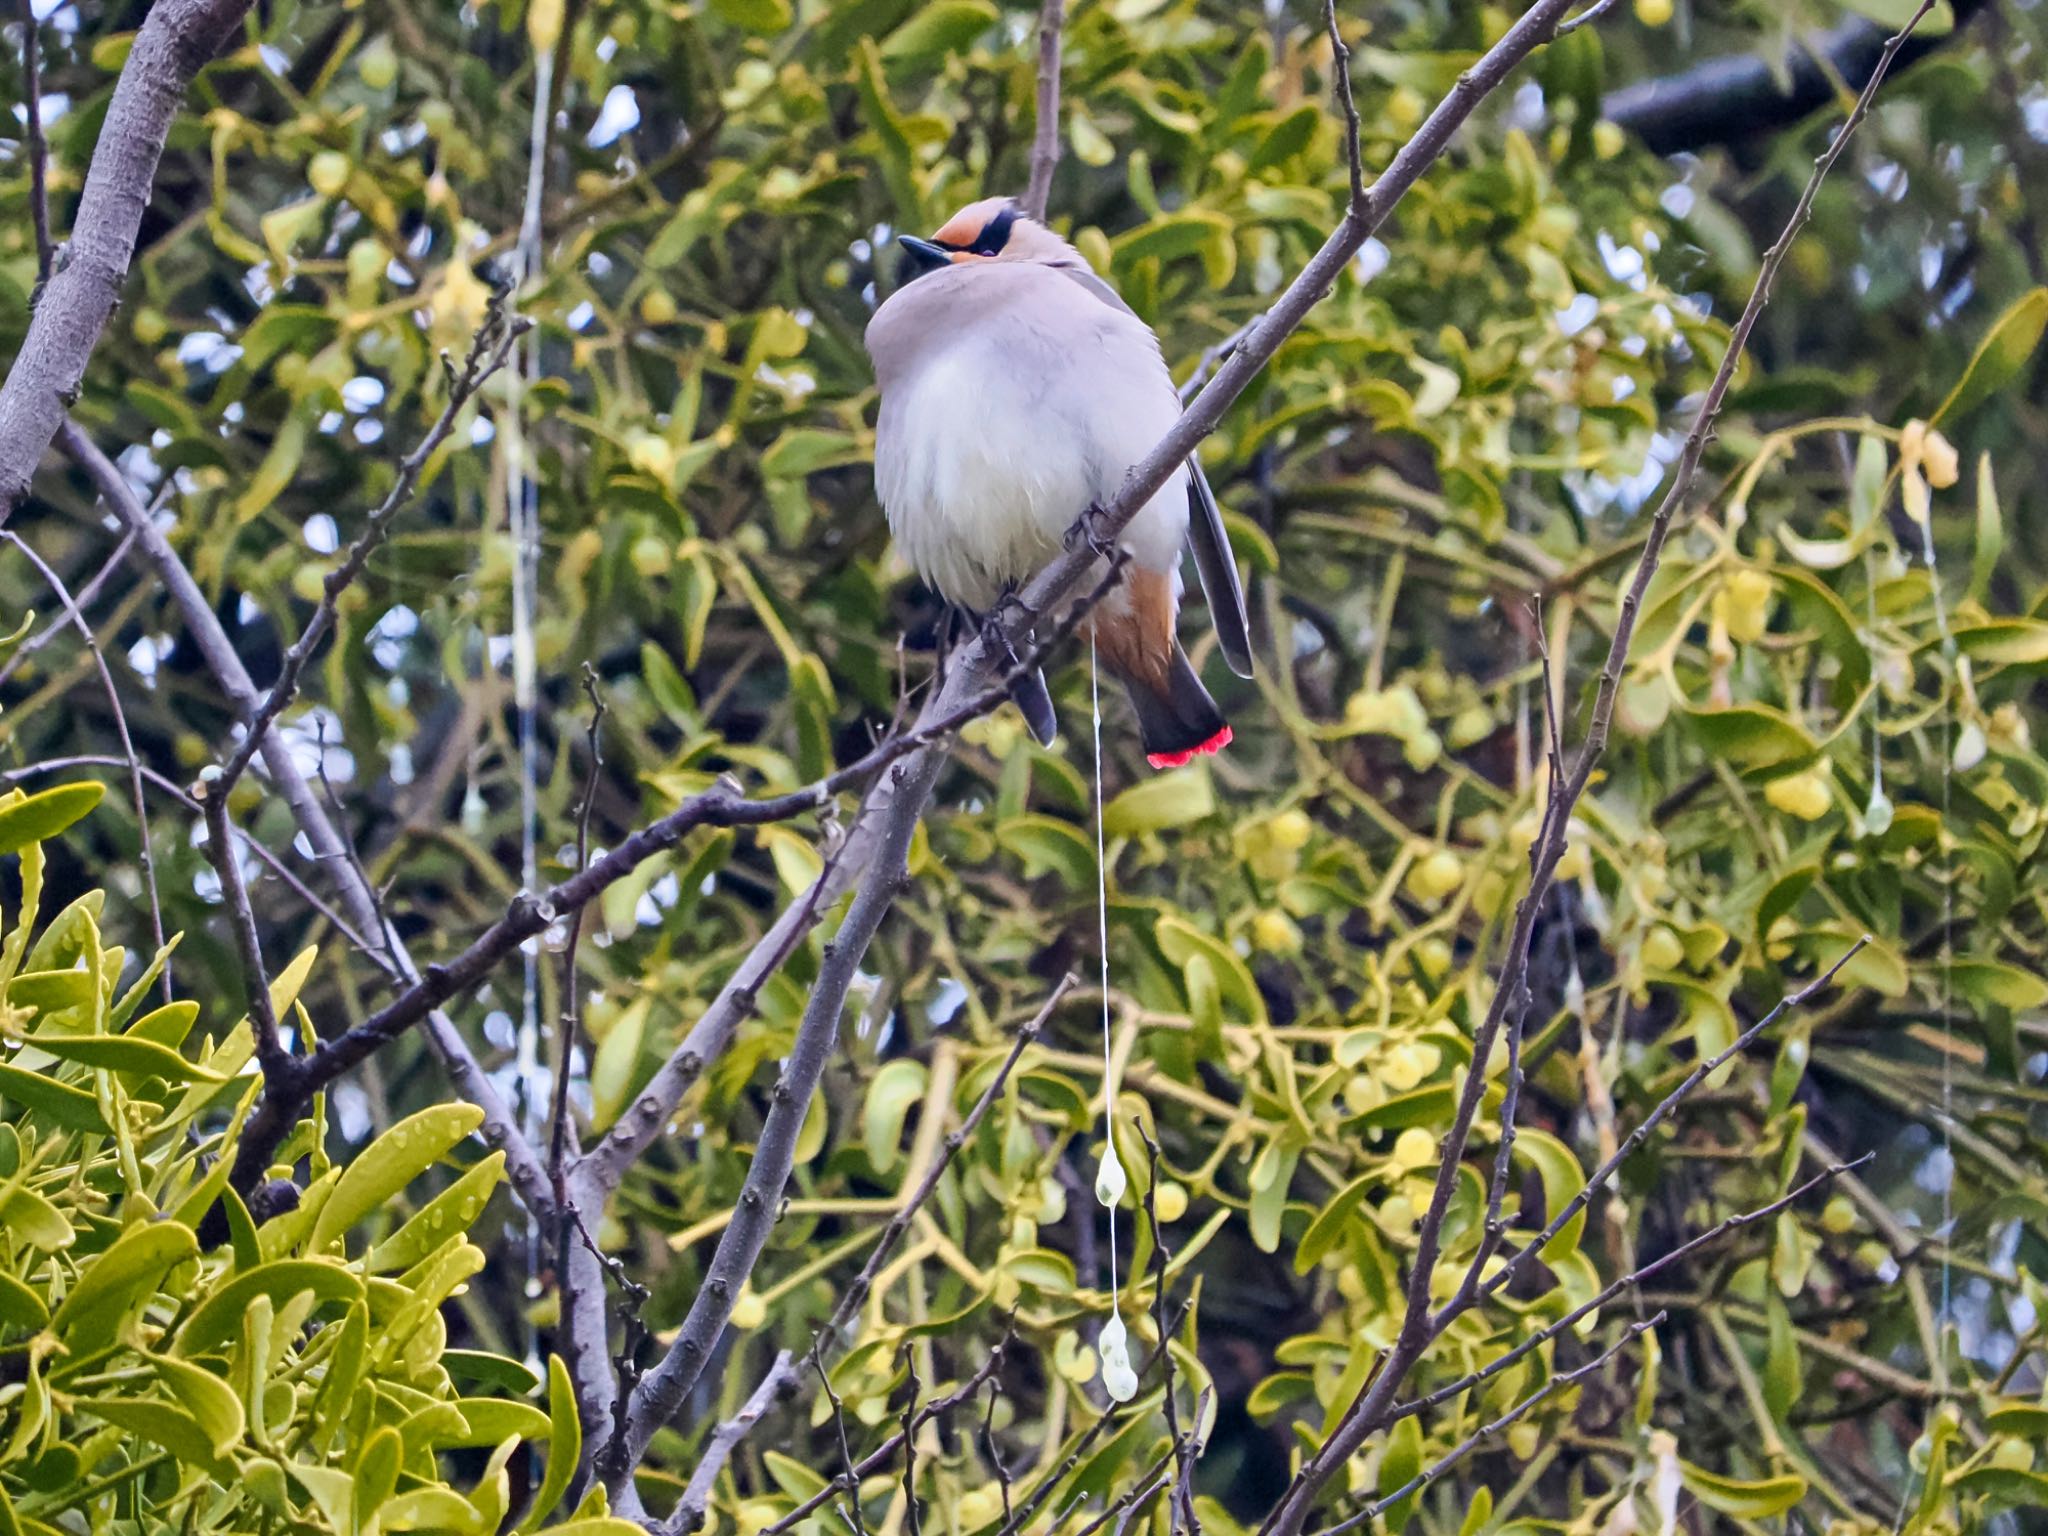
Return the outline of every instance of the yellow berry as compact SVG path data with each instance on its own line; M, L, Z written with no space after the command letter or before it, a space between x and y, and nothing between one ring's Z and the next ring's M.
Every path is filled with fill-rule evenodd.
M677 304L672 294L663 288L655 287L647 290L640 299L639 308L642 319L651 325L662 326L675 322L679 312Z
M1254 918L1252 926L1252 940L1255 947L1262 951L1278 955L1294 955L1302 949L1302 936L1298 927L1284 912L1270 909L1261 912Z
M732 1326L743 1331L748 1331L759 1327L767 1319L767 1307L765 1301L750 1287L742 1289L734 1304L730 1318Z
M1669 23L1674 13L1673 0L1635 0L1635 14L1639 22L1648 27L1659 27Z
M1660 925L1651 930L1643 942L1641 956L1644 965L1649 969L1664 971L1675 969L1684 959L1683 945L1670 928Z
M1765 786L1765 799L1777 810L1805 821L1814 821L1825 815L1832 804L1824 774L1817 770L1808 770L1773 780Z
M1163 1180L1154 1190L1154 1203L1158 1219L1164 1223L1176 1222L1185 1214L1188 1203L1188 1193L1181 1184Z
M1428 1166L1436 1157L1436 1140L1430 1133L1420 1127L1410 1127L1402 1132L1397 1139L1392 1152L1392 1160L1403 1169L1414 1169Z
M1427 905L1437 905L1461 886L1464 876L1464 864L1458 854L1448 849L1439 849L1416 862L1409 872L1405 883L1410 894L1417 900Z
M332 197L340 195L347 183L351 168L349 158L341 152L328 150L315 154L308 166L308 180L314 190L324 196Z

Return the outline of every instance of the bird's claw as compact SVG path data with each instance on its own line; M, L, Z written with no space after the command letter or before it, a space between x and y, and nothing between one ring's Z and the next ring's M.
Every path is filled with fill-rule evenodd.
M1015 652L1010 637L1010 622L1013 614L1022 618L1026 633L1037 616L1018 594L1014 587L1007 587L998 596L983 618L982 627L984 637L990 645L1015 658Z
M1064 541L1069 548L1082 543L1100 559L1113 564L1122 559L1122 551L1102 530L1101 526L1108 514L1100 504L1091 504L1069 530Z

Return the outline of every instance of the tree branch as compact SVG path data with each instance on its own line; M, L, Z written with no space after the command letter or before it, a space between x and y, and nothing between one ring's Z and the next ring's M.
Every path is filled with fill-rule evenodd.
M279 1023L269 992L269 979L263 961L256 923L241 873L240 860L229 818L229 807L220 769L211 766L202 772L194 793L200 804L208 833L207 856L219 876L223 898L242 963L249 999L249 1013L258 1063L264 1077L266 1095L289 1093L288 1081L293 1062L282 1041Z
M1318 1532L1316 1536L1341 1536L1373 1520L1440 1477L1486 1439L1508 1427L1556 1393L1594 1373L1644 1333L1662 1323L1667 1315L1661 1311L1649 1318L1631 1325L1621 1338L1580 1367L1556 1377L1493 1421L1479 1427L1444 1455L1396 1489L1375 1500L1350 1517Z
M623 1481L655 1432L673 1418L704 1369L773 1224L794 1157L795 1143L837 1033L845 997L869 942L887 912L905 875L905 855L944 758L930 749L888 771L878 793L889 790L878 850L864 873L846 917L826 950L731 1221L720 1238L706 1277L664 1359L638 1384L629 1416L626 1466L609 1469L607 1481Z
M1044 221L1052 179L1060 157L1059 109L1061 88L1062 42L1065 0L1042 0L1038 29L1038 55L1035 124L1027 188L1021 202L1022 211L1031 219Z
M37 650L66 625L76 627L93 660L113 718L128 773L138 829L138 856L150 909L152 938L157 952L165 951L166 942L143 779L144 770L136 753L121 696L96 634L84 616L84 607L131 542L124 538L113 556L76 597L55 570L14 532L0 529L0 535L13 545L38 571L66 609L66 618L25 643L16 653L16 660ZM171 965L167 957L160 976L165 1003L173 1001Z
M1885 30L1873 22L1856 17L1809 41L1795 42L1781 61L1746 53L1710 59L1673 75L1634 83L1606 95L1601 115L1637 135L1652 151L1666 155L1749 141L1805 119L1839 98L1838 82L1854 92L1866 87L1884 56ZM1944 37L1913 37L1888 64L1904 68L1953 41L1986 0L1954 0L1955 28Z
M199 653L233 708L245 720L253 718L259 695L231 640L193 577L117 467L76 424L66 421L58 429L59 446L84 469L105 502L136 536L139 547L181 615ZM261 733L259 751L265 767L321 862L331 873L350 920L361 932L385 934L406 976L415 972L405 949L389 931L377 899L347 855L347 845L275 728ZM482 1133L489 1144L506 1152L508 1176L529 1208L539 1214L551 1209L550 1185L540 1159L518 1129L517 1120L451 1021L438 1010L427 1015L429 1037L458 1094L486 1112ZM312 1093L332 1078L316 1075L311 1057L295 1058L290 1075L295 1093L280 1097L267 1093L242 1128L237 1157L237 1180L260 1175Z
M1447 1134L1432 1198L1420 1223L1401 1329L1382 1369L1343 1414L1314 1455L1308 1458L1261 1529L1260 1536L1298 1536L1322 1487L1385 1422L1385 1413L1407 1374L1446 1322L1471 1299L1471 1277L1441 1313L1432 1313L1430 1288L1459 1171L1486 1084L1485 1067L1508 1019L1530 1006L1526 978L1536 916L1547 899L1566 846L1571 819L1604 750L1636 620L1678 511L1688 496L1704 450L1778 268L1809 214L1816 192L1865 115L1894 54L1934 2L1926 0L1890 43L1851 112L1816 166L1777 242L1765 253L1755 285L1675 463L1670 483L1654 514L1601 671L1588 733L1563 784L1553 777L1536 840L1530 849L1530 885L1517 905L1501 975L1487 1013L1474 1034L1472 1061Z
M221 49L248 10L251 0L157 0L141 23L113 94L78 204L70 242L56 258L31 317L27 335L0 391L0 524L25 496L42 457L76 397L94 349L120 295L170 126L196 73Z
M297 639L284 654L277 679L245 721L245 739L222 767L224 790L231 790L251 763L270 727L295 697L305 664L334 621L340 597L362 574L371 556L384 539L396 514L410 498L429 459L451 433L459 417L483 383L505 363L520 336L533 324L524 317L506 317L495 306L474 339L460 371L447 362L448 398L440 414L412 451L401 460L396 480L381 504L369 514L364 529L338 564L323 577L320 601Z
M790 1351L779 1351L770 1369L736 1415L719 1425L713 1432L703 1454L671 1516L662 1526L663 1536L688 1536L703 1525L715 1482L732 1453L767 1411L796 1388L797 1374Z
M23 34L24 104L25 133L30 175L30 199L39 281L47 281L51 273L53 252L48 199L48 149L42 120L39 35L33 0L19 0L18 8Z

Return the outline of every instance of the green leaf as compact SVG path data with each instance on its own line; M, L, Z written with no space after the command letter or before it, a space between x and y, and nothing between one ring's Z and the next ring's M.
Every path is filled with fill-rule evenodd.
M171 1356L149 1355L149 1362L165 1385L186 1408L209 1439L214 1457L222 1457L242 1438L246 1425L242 1400L228 1384L201 1366Z
M2048 328L2048 288L2035 288L2020 297L1995 320L1953 390L1931 417L1929 425L1938 426L1948 419L1968 412L2017 377Z
M442 1363L454 1380L492 1386L510 1395L522 1397L539 1390L540 1379L521 1362L505 1356L483 1351L451 1348L443 1352Z
M62 1340L76 1337L102 1343L118 1337L126 1316L146 1302L172 1267L199 1257L198 1241L190 1228L166 1221L131 1225L114 1243L84 1268L77 1283L52 1317L51 1330Z
M1523 1154L1535 1165L1544 1190L1546 1222L1565 1209L1584 1187L1585 1177L1577 1158L1563 1142L1549 1133L1528 1127L1517 1134L1513 1151ZM1538 1255L1548 1264L1576 1250L1585 1222L1586 1212L1584 1206L1551 1238Z
M1799 1400L1804 1383L1800 1350L1784 1300L1776 1294L1767 1294L1767 1345L1762 1380L1765 1403L1774 1417L1782 1423Z
M51 788L0 808L0 854L17 853L27 844L46 841L65 831L96 807L104 796L104 786L95 782L79 782Z
M986 0L929 0L883 42L880 55L887 61L936 61L961 52L1000 20L998 9Z
M1413 1480L1423 1467L1423 1438L1419 1417L1411 1415L1399 1422L1390 1434L1379 1471L1377 1490L1382 1499ZM1385 1515L1385 1530L1396 1534L1405 1526L1416 1505L1416 1494L1410 1494L1388 1508Z
M307 1246L313 1253L325 1249L366 1216L383 1205L482 1124L483 1110L467 1104L444 1104L419 1111L385 1132L350 1163L316 1218Z
M35 1291L8 1272L0 1269L0 1324L40 1331L49 1321L50 1314L43 1298Z
M358 1520L366 1523L395 1491L405 1449L397 1428L385 1424L372 1432L361 1448L355 1467L353 1504Z
M36 1191L18 1183L0 1192L0 1227L35 1247L48 1252L71 1246L74 1235L71 1224L53 1203Z
M1976 660L1998 664L2032 666L2048 662L2048 623L2037 620L2015 618L1959 627L1952 634L1958 650ZM1937 640L1929 643L1930 647L1941 643Z
M281 1303L302 1292L311 1292L319 1302L353 1303L364 1298L363 1283L355 1274L333 1262L314 1259L279 1259L227 1277L193 1312L177 1333L172 1352L186 1358L205 1354L238 1334L243 1314L259 1295Z
M503 1177L505 1154L495 1150L469 1169L427 1203L388 1238L373 1248L364 1263L367 1271L374 1274L407 1269L429 1256L449 1235L467 1231L483 1211Z
M897 1161L903 1124L911 1107L924 1097L928 1084L928 1071L920 1061L900 1057L885 1064L875 1072L866 1097L863 1118L863 1142L870 1162L878 1173L887 1173Z
M996 839L1002 847L1022 861L1026 877L1036 879L1055 872L1072 889L1092 888L1096 882L1096 849L1092 838L1070 823L1039 814L1028 814L1008 819L997 828Z
M217 1464L212 1438L189 1411L182 1407L150 1398L75 1398L74 1408L164 1449L191 1466L209 1470Z
M549 1409L551 1432L545 1477L527 1517L521 1524L520 1530L529 1531L551 1512L566 1491L576 1471L581 1452L582 1436L575 1396L567 1368L559 1356L549 1356Z
M1169 960L1184 967L1192 955L1203 955L1213 969L1227 1010L1239 1022L1262 1026L1268 1022L1265 1003L1247 966L1232 948L1178 916L1167 913L1156 920L1155 938Z
M1759 1520L1783 1513L1806 1497L1807 1485L1803 1477L1787 1475L1753 1481L1744 1481L1717 1475L1682 1460L1679 1464L1681 1478L1685 1487L1704 1504L1722 1514L1741 1520Z
M792 24L793 13L789 0L710 0L711 10L726 22L755 33L770 34L782 32Z
M2035 972L1996 962L1960 960L1952 961L1950 979L1955 987L1974 1002L2018 1011L2038 1009L2048 1002L2048 980Z
M42 1116L52 1125L67 1130L109 1135L111 1130L102 1115L97 1100L92 1093L16 1066L0 1064L0 1104L11 1100Z
M1305 1275L1327 1254L1337 1249L1364 1198L1382 1179L1382 1175L1377 1171L1356 1177L1328 1200L1312 1220L1296 1248L1294 1263L1296 1273Z
M1130 837L1191 824L1214 814L1216 806L1213 782L1206 764L1196 764L1140 780L1110 800L1103 813L1103 829L1108 838Z
M1967 593L1970 600L1981 602L1987 597L1992 576L1998 567L2005 545L2003 521L1997 494L1991 457L1988 452L1981 455L1978 465L1976 509L1976 533L1971 578Z
M29 1037L28 1043L54 1057L141 1080L156 1078L179 1082L226 1082L222 1075L188 1061L177 1052L148 1039L131 1036L76 1036L41 1033Z
M1729 759L1744 769L1766 769L1808 760L1818 753L1818 744L1796 723L1783 713L1760 704L1740 704L1717 708L1686 708L1685 713L1696 735L1710 751Z

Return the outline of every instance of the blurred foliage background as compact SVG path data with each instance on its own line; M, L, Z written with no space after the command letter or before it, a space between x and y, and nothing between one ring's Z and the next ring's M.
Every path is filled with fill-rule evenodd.
M2040 11L1941 6L1792 251L1702 478L1698 514L1673 542L1624 686L1618 744L1581 811L1568 876L1544 915L1518 1163L1521 1227L1539 1224L1702 1055L1870 933L1824 1002L1722 1073L1650 1143L1548 1272L1460 1328L1418 1387L1493 1359L1575 1299L1833 1163L1875 1153L1826 1192L1659 1277L1649 1354L1559 1393L1392 1523L1624 1531L1722 1520L1889 1529L1938 1441L1935 1497L1907 1514L1972 1527L2038 1500L2047 764L2030 734L2048 660L2042 380L2048 96ZM521 884L511 486L536 486L537 874L559 879L572 852L594 668L607 704L592 836L601 846L730 769L751 789L792 788L860 752L930 673L942 615L890 552L868 470L875 403L860 339L898 231L928 231L971 198L1021 189L1032 123L1037 9L992 0L570 0L558 48L540 72L519 1L274 4L202 79L165 157L122 306L74 413L144 489L262 683L445 389L436 354L468 339L504 286L528 185L536 76L549 89L531 377L500 378L380 553L287 726L319 765L422 964L479 931ZM1203 449L1251 587L1263 669L1254 685L1205 666L1238 739L1214 764L1153 777L1119 705L1104 722L1113 1017L1129 1120L1162 1145L1160 1203L1178 1294L1194 1294L1182 1362L1214 1387L1202 1510L1217 1531L1255 1517L1354 1390L1398 1319L1398 1274L1519 883L1543 779L1542 651L1577 720L1652 498L1717 359L1726 324L1840 112L1664 119L1649 82L1729 55L1779 72L1790 40L1911 6L1635 0L1542 54L1459 140ZM1036 749L1008 710L968 731L800 1149L792 1200L681 1437L657 1441L649 1502L782 1347L801 1348L962 1105L1069 967L1097 965L1086 672L1055 678L1066 734ZM1262 310L1341 212L1340 133L1320 13L1298 1L1080 0L1065 27L1064 153L1050 216L1158 331L1177 378ZM1102 1409L1094 1330L1108 1313L1103 1213L1086 1196L1100 1144L1099 998L1084 988L1064 1008L915 1229L835 1379L855 1427L879 1435L900 1401L900 1343L928 1390L964 1378L1015 1315L1018 1350L993 1423L1010 1469L1049 1475ZM816 861L814 826L699 834L610 891L578 959L595 1040L576 1106L603 1127L663 1057ZM606 1214L603 1234L672 1326L698 1285L816 964L815 940L764 997ZM89 608L140 755L176 782L230 739L229 713L172 609L136 566L84 480L53 459L15 528ZM131 952L151 951L119 750L92 656L71 633L6 664L0 758L36 788L55 764L93 759L110 787L45 878L58 899L104 884L121 898L103 919ZM1370 168L1512 18L1506 8L1387 0L1345 8ZM36 0L60 235L142 7ZM225 1025L243 985L196 829L175 800L153 807L164 926L178 991ZM1391 1487L1638 1316L1629 1304L1360 1456L1359 1493ZM546 1349L546 1269L506 1199L493 1255L451 1310L459 1339L514 1355ZM758 1531L837 1464L808 1397L740 1451L713 1508ZM258 872L253 891L275 957L323 943L300 997L324 1033L361 1018L377 982L290 886ZM330 1154L447 1098L415 1040L388 1049L332 1096ZM988 1442L964 1425L932 1430L920 1489L947 1530L994 1529L1002 1514ZM18 345L35 281L19 140L0 142L0 352ZM457 1013L510 1090L543 1091L521 1062L522 977L510 968ZM1096 1447L1053 1506L1130 1484L1165 1431L1154 1398ZM251 780L237 815L318 890L286 809ZM0 608L62 615L18 550L0 551ZM869 1501L878 1530L903 1528L900 1488ZM557 1013L560 967L540 962L536 1012Z

